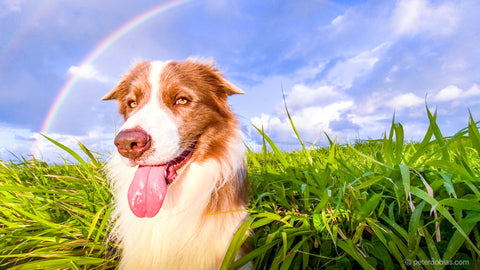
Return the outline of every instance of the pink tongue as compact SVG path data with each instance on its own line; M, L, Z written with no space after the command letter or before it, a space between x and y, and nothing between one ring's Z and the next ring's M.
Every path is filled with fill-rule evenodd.
M163 203L167 191L166 180L164 175L165 173L166 166L140 166L137 170L128 191L128 200L130 208L135 215L140 218L147 217L154 217L159 211Z

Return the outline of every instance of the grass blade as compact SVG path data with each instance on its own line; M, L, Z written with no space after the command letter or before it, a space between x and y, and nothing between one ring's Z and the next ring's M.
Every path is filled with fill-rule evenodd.
M288 117L291 126L296 136L302 147L302 151L306 156L310 164L312 163L312 158L309 151L307 151L307 150L304 143L299 134L298 131L295 126L292 119L287 106L286 101L285 95L283 89L283 85L282 87L283 101L285 110L287 114L287 119Z
M47 259L39 260L12 267L11 270L38 269L64 269L66 265L73 263L77 265L98 265L103 263L107 260L101 258L81 257L67 257L69 258Z
M439 149L441 152L444 160L450 160L450 156L446 147L445 139L444 138L436 122L436 120L437 112L436 112L432 115L427 105L426 107L427 113L430 124L430 128L432 128L432 131L434 135L439 146Z
M254 127L263 137L269 144L272 149L274 152L275 156L282 165L284 168L288 168L291 165L287 161L284 154L268 136L268 135L261 130L255 126Z
M344 250L347 254L351 256L361 265L363 269L369 269L374 270L375 268L370 264L367 261L355 248L352 241L349 239L345 241L344 240L340 240L336 242L337 246Z
M448 261L452 259L457 253L457 252L463 244L465 240L464 236L457 230L453 235L450 240L447 246L447 248L444 254L443 255L443 260ZM473 214L475 215L470 215L465 218L461 221L460 222L459 226L461 226L466 234L469 235L472 230L480 221L480 216L477 214Z
M418 197L430 204L434 208L440 212L457 230L458 233L471 245L473 250L479 255L480 255L480 251L473 243L465 232L455 220L451 215L438 201L431 197L425 192L415 187L412 187L412 194L413 194Z
M66 146L55 140L43 134L41 134L42 136L60 148L69 154L76 160L81 164L84 166L86 166L86 162L74 151Z
M383 194L381 193L380 193L372 196L366 203L361 206L359 213L359 220L362 221L374 211L382 198Z
M77 139L77 142L82 151L89 157L92 163L95 167L96 168L100 168L101 166L100 162L96 159L92 152L83 144L79 141Z
M470 111L469 112L468 131L469 137L471 141L474 148L476 149L478 155L479 153L480 155L480 133L476 124L476 123L473 119L473 117Z
M232 269L233 262L234 262L242 245L245 241L247 236L248 236L247 232L254 220L254 219L255 218L251 217L244 222L242 224L238 229L233 238L227 251L222 264L220 268L220 270L225 270ZM240 267L244 265L236 265ZM245 264L248 262L246 260Z

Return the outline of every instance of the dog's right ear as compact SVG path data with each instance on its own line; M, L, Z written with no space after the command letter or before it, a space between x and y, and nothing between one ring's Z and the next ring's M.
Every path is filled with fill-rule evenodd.
M143 72L144 72L149 69L150 65L149 62L145 61L139 61L134 63L130 70L122 76L120 83L114 87L111 91L102 98L102 100L109 100L116 99L120 98L127 93L128 93L130 82L136 77Z
M116 99L116 92L115 87L114 89L104 96L103 96L101 100L109 100Z
M114 87L111 91L104 96L103 95L102 100L108 100L117 99L118 97L118 93L124 89L125 89L126 80L122 80L118 85Z

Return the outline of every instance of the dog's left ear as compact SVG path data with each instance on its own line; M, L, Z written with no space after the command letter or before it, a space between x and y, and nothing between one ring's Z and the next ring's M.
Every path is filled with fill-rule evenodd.
M235 94L245 94L244 91L239 88L228 81L221 75L222 81L225 86L226 91L229 96Z
M216 67L213 60L199 61L198 60L193 58L189 58L186 62L188 63L192 63L198 67L198 66L202 66L204 67L200 69L202 70L208 70L207 72L211 74L215 77L215 79L220 85L227 95L228 96L230 96L234 94L245 94L244 91L239 88L227 80L222 73Z
M216 75L220 82L223 87L222 87L225 91L228 96L230 96L234 94L245 94L244 91L239 88L227 80L224 76L221 71L218 70L212 60L205 63L205 64L209 66L209 67L215 75Z

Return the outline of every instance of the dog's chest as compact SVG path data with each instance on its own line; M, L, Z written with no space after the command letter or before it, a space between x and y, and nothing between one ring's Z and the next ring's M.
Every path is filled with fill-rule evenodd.
M153 218L138 218L131 213L125 200L128 187L124 187L122 183L127 183L128 179L117 179L120 183L116 197L117 205L119 209L116 229L122 237L122 243L123 247L121 265L121 269L218 269L220 266L231 239L237 227L246 216L246 212L205 214L205 209L209 202L218 169L214 163L206 163L201 165L192 163L185 171L181 180L176 182L170 186L163 206L159 213ZM131 173L123 173L124 178L130 177Z

